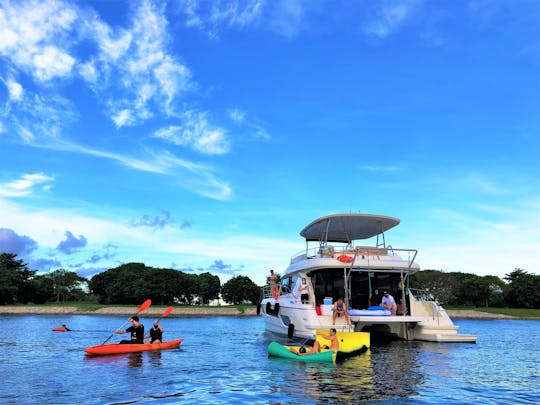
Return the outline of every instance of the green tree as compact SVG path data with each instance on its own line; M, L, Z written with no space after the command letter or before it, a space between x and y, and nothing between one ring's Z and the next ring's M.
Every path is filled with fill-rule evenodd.
M260 295L260 287L255 284L252 280L245 276L236 276L228 281L223 285L221 290L222 296L225 301L236 305L244 303L245 301L249 301L253 304L258 303Z
M49 274L45 275L38 275L33 277L32 282L32 289L33 293L32 302L36 304L43 304L50 300L54 296L54 292L53 281Z
M483 306L488 307L494 301L501 301L497 298L497 294L502 296L503 290L504 282L496 276L484 276L470 275L464 279L462 284L463 288L463 298L466 303L471 303L477 306Z
M58 269L48 274L53 283L53 293L56 298L56 302L79 300L83 298L85 294L83 288L88 281L87 279L80 276L75 272L64 270L66 269Z
M509 284L505 295L506 301L509 306L526 308L539 309L540 307L540 276L538 275L531 274L520 268L516 268L510 273L505 276L505 280L508 280Z
M204 304L208 304L210 300L218 298L221 287L221 283L219 277L207 272L198 275L199 294L202 299Z
M427 269L429 270L419 271L410 276L409 286L413 288L418 288L428 290L440 302L446 304L453 304L456 300L456 292L459 282L459 277L454 273L447 273L440 271Z
M23 302L28 302L30 298L28 292L31 291L30 280L36 272L28 269L26 264L21 260L16 259L17 255L10 253L2 253L0 256L0 304L12 304L19 301L19 299Z

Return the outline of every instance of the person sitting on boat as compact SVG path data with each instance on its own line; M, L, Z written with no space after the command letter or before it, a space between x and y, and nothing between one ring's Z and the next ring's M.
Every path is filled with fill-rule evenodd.
M71 331L71 329L70 329L64 324L62 324L61 329L65 331Z
M145 336L145 338L150 338L150 343L162 343L162 339L163 329L162 327L157 320L153 322L153 327L149 330L149 335Z
M384 291L382 300L380 305L386 309L392 312L392 315L396 315L396 312L397 308L396 303L392 295L390 295L388 291Z
M352 325L350 323L348 311L344 302L342 298L340 298L334 303L333 320L333 325L335 325L335 321L337 317L345 317L348 326Z
M133 325L124 330L113 331L114 334L118 334L131 333L131 340L120 340L120 344L144 344L144 326L139 321L139 316L134 316L128 319Z

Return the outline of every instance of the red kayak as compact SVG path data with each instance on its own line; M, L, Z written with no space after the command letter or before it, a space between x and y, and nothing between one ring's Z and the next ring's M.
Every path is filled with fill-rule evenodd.
M60 327L55 328L51 329L56 332L68 332L68 330L64 328Z
M95 356L117 354L136 352L165 350L178 348L184 339L180 338L175 340L152 344L109 344L99 345L87 348L84 350L88 355Z

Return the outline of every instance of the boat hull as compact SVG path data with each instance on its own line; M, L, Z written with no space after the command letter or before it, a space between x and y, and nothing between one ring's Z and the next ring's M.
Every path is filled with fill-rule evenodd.
M177 340L167 341L162 343L156 344L111 344L99 345L87 348L84 350L87 355L92 356L96 356L118 354L137 352L167 350L178 348L184 339L175 339Z

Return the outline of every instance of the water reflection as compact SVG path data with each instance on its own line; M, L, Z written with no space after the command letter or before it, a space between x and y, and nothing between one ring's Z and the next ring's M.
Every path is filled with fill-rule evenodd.
M127 354L129 360L128 365L133 368L140 367L143 365L143 356L142 352L136 352Z
M374 347L364 354L337 364L319 364L299 362L294 362L294 371L288 375L291 379L288 384L279 385L284 395L293 396L300 394L304 398L320 402L353 402L361 400L382 400L394 398L407 398L418 394L418 389L425 379L419 361L419 352L412 342L394 342L390 345Z
M148 353L150 359L149 360L150 365L156 367L161 367L162 352L160 351L152 351Z

